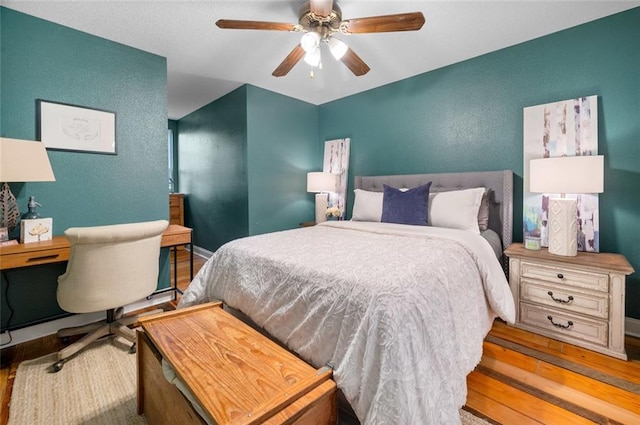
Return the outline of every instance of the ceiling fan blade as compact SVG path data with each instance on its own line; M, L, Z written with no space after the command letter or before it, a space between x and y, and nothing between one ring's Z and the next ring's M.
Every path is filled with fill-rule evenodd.
M311 12L318 16L322 17L326 17L330 15L333 9L333 0L310 0L310 8Z
M342 31L348 34L388 32L405 31L412 31L421 29L425 22L425 18L421 12L408 13L361 18L351 19L343 21L340 26Z
M348 67L355 76L361 76L366 74L370 69L368 65L349 47L346 52L340 60Z
M297 25L293 24L272 22L255 21L235 20L221 19L215 22L219 28L226 29L240 29L263 30L290 31L294 31Z
M273 72L272 75L275 77L279 77L284 76L303 58L305 54L304 50L299 43L287 56Z

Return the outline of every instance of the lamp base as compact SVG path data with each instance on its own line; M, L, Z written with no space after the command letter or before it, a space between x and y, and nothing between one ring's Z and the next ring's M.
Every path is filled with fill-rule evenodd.
M563 198L554 198L549 200L549 241L548 252L556 255L567 256L577 256L577 202L575 199Z
M326 213L328 202L328 198L327 193L317 193L315 196L315 219L316 223L320 223L326 221Z

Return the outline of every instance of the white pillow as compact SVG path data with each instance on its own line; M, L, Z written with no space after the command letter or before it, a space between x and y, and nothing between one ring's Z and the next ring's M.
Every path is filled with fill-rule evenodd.
M360 189L354 189L355 196L352 217L352 221L361 221L380 222L383 208L383 192L373 192Z
M428 207L429 211L428 218L428 224L435 227L441 227L465 230L476 234L480 234L478 223L478 214L483 194L486 192L484 187L470 189L430 193Z

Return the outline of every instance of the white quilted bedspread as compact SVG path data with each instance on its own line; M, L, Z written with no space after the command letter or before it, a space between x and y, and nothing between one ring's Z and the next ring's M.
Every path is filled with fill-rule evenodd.
M466 402L466 376L480 362L483 340L497 315L511 323L515 317L513 299L501 267L489 245L482 237L464 231L420 226L342 221L235 240L221 247L198 273L180 301L180 307L219 299L244 313L316 368L331 362L334 367L334 378L363 424L460 424L458 409Z

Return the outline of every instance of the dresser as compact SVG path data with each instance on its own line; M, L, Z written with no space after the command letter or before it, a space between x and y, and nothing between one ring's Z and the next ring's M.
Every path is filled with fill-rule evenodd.
M624 343L625 315L625 278L635 271L625 257L619 254L579 252L575 257L560 256L548 253L547 249L535 250L526 250L522 244L516 243L511 245L504 251L509 260L509 282L516 308L516 321L515 326L520 328L625 360L627 359Z
M170 224L176 224L184 227L184 194L180 193L170 193L169 196L169 217Z

